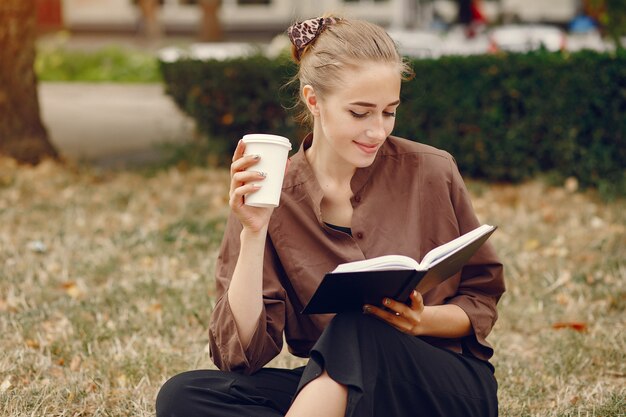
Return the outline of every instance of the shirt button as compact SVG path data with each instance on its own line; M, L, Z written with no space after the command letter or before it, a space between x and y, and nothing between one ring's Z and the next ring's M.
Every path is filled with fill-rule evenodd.
M357 231L356 236L358 239L362 239L363 238L363 234L362 232L358 232Z

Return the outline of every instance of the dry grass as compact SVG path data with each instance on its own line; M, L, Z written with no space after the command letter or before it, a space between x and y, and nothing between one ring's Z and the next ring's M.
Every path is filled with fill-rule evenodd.
M111 172L44 164L34 169L17 168L9 161L0 159L0 352L0 416L153 416L153 403L159 387L170 376L185 369L211 366L206 351L206 330L212 304L212 271L226 213L227 172L207 169L164 170L150 176L128 171ZM507 266L508 291L500 304L501 317L491 338L498 351L494 359L500 384L501 416L623 416L626 408L626 323L626 201L603 204L589 194L579 194L533 182L521 186L469 184L480 220L501 226L492 239ZM272 365L289 366L302 363L282 354ZM581 330L553 328L559 323Z

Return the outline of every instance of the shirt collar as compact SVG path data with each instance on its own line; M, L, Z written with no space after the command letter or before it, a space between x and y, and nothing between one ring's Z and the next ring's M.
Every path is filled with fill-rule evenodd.
M312 132L305 136L298 151L290 159L289 169L284 181L283 189L286 189L301 185L312 199L318 216L321 222L321 202L323 198L323 192L315 176L314 172L305 155L305 151L311 146L313 138ZM358 168L351 180L351 188L354 195L360 192L363 187L367 184L371 175L377 168L389 142L385 141L375 158L374 162L370 166L363 168Z
M321 224L322 220L321 213L321 204L323 197L323 192L305 155L305 150L311 146L313 134L309 133L303 140L298 151L290 158L290 162L287 173L284 180L283 186L283 190L295 188L299 186L303 187L305 193L311 198L316 215Z

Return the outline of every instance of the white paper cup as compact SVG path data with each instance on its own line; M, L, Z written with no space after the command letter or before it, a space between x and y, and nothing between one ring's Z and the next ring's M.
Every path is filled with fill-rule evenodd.
M263 181L252 182L252 184L257 184L262 187L254 192L244 196L244 201L246 205L258 207L277 207L279 203L284 175L287 159L291 146L290 141L286 138L281 136L266 134L249 134L244 136L242 140L246 144L245 151L245 155L260 155L260 159L258 163L249 168L249 170L258 171L266 173L266 177Z

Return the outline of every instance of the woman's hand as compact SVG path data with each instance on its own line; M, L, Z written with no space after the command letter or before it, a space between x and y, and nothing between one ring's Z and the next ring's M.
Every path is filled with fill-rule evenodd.
M366 314L372 315L388 323L397 329L410 335L416 336L422 334L422 318L424 310L424 304L422 296L418 291L414 290L410 296L410 305L387 298L383 299L383 304L388 310L369 305L365 305L363 309Z
M265 177L265 173L247 169L255 165L260 159L260 155L244 155L245 149L245 144L240 140L233 155L232 162L230 169L231 181L229 195L229 205L242 224L244 228L254 233L262 231L268 225L273 208L262 208L245 205L244 200L244 195L257 191L262 186L253 184L251 182L262 181Z

